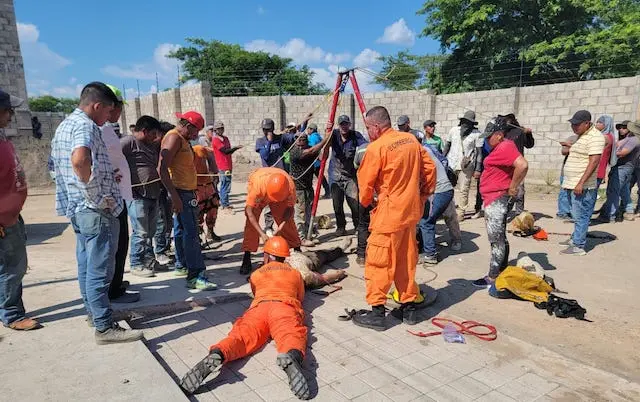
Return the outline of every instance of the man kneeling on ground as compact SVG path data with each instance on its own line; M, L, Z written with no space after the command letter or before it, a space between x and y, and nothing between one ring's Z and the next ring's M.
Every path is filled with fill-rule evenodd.
M303 374L301 366L306 351L307 329L303 321L304 313L302 307L304 295L304 283L299 272L284 262L290 255L289 246L283 237L275 236L265 242L264 252L270 261L254 272L249 280L255 298L249 308L234 324L228 336L218 343L211 346L209 354L188 372L181 380L180 386L190 394L196 391L202 382L213 372L218 373L223 363L227 363L244 357L253 353L259 349L271 338L275 341L278 352L277 363L287 374L292 392L300 399L309 399L310 395L308 383Z

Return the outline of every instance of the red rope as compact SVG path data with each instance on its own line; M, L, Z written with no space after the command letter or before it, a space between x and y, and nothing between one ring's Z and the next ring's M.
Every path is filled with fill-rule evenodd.
M430 321L433 325L442 329L448 324L454 325L459 333L474 336L482 340L489 341L494 341L497 337L497 330L494 326L473 321L465 321L459 322L439 317L435 317ZM421 337L428 337L442 334L444 331L424 332L416 332L409 330L407 330L410 334ZM475 328L483 328L487 331L476 331Z

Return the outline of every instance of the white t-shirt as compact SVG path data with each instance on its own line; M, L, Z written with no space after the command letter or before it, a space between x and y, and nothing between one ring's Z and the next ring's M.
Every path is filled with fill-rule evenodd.
M133 201L131 177L129 166L126 159L123 155L120 140L111 124L107 123L101 127L103 141L105 142L110 161L114 169L119 169L119 173L122 177L118 184L122 198L126 201Z
M445 142L450 140L451 144L447 157L450 167L455 171L462 170L461 164L463 156L472 157L477 147L482 147L484 140L480 138L481 132L476 128L464 138L461 146L461 128L458 126L452 128L449 132L447 137L442 139ZM466 170L471 170L475 169L475 161L473 160Z

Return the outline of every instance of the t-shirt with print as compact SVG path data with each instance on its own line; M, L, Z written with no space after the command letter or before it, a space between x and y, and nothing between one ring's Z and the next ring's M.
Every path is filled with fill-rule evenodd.
M147 183L159 179L157 168L159 157L159 144L155 143L148 144L142 141L137 140L132 136L126 136L121 139L122 152L128 163L131 174L132 184ZM154 199L158 199L162 184L158 181L141 186L137 186L133 187L133 196L137 199L141 198Z
M284 174L287 178L289 182L290 192L286 199L283 201L287 206L291 207L295 206L296 201L295 184L291 176L289 175L281 169L272 167L267 167L265 168L260 168L249 175L248 182L248 188L246 201L246 205L255 208L263 208L270 203L267 197L267 186L269 177L275 173Z
M497 199L508 193L513 176L514 169L513 165L517 158L521 156L517 147L513 141L505 139L494 148L483 161L484 168L480 180L480 191L484 206L487 206Z
M19 215L27 196L27 184L24 170L19 160L14 147L10 140L6 137L2 129L0 129L0 226L7 227L13 226L18 221Z
M442 139L438 136L434 135L431 137L425 137L423 141L423 144L429 145L433 147L439 152L443 153L443 144Z
M220 171L228 171L232 170L232 154L226 154L220 150L226 148L230 148L230 142L228 137L215 135L212 141L212 147L214 154L215 161L217 166Z
M121 177L118 186L123 200L128 201L133 200L133 196L131 184L131 170L127 160L123 154L120 137L118 136L113 123L107 123L101 127L102 138L107 148L110 162L114 169L118 169L118 172Z
M630 167L634 167L637 165L638 159L640 155L640 139L636 136L630 133L623 139L618 142L617 147L618 152L624 149L631 151L625 156L618 158L617 166L620 167L625 166Z
M462 139L461 132L461 127L457 126L452 128L449 132L448 138L445 140L451 142L451 144L447 157L450 167L455 171L463 169L461 165L463 157L466 156L473 159L477 147L482 147L484 139L480 138L481 133L476 127L470 133ZM474 169L476 163L472 160L470 164L465 169L468 170Z
M297 189L300 190L313 188L312 182L313 182L314 169L309 167L314 163L315 155L302 156L304 149L296 143L290 151L290 173L294 180Z
M562 188L573 190L578 183L585 172L589 163L589 156L594 155L601 155L605 146L605 138L599 130L593 126L579 137L571 147L569 153L564 169L564 178ZM597 168L584 183L582 188L591 189L597 188Z

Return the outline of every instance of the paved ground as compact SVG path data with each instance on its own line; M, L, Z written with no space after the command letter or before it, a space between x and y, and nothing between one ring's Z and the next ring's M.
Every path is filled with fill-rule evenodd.
M445 344L440 337L421 339L409 335L402 323L381 334L335 320L345 307L364 308L362 273L352 257L333 264L351 274L342 284L345 289L326 297L309 295L305 304L311 331L306 369L314 382L318 400L590 400L640 400L640 374L637 296L633 291L640 282L631 245L640 222L600 225L591 230L615 234L620 240L594 244L586 257L565 257L558 255L560 236L551 236L549 243L510 237L513 258L522 249L548 269L559 287L586 307L592 323L551 318L528 303L493 299L484 291L476 291L467 281L485 274L488 263L488 246L482 220L463 222L464 251L452 256L443 248L444 261L430 270L420 269L418 279L439 290L438 303L425 311L425 318L435 316L469 319L495 324L500 334L496 342L486 342L467 337L467 344ZM25 280L25 303L30 312L45 324L45 328L33 333L16 333L0 328L0 354L4 361L18 361L18 367L3 365L0 395L21 395L24 400L98 399L148 399L177 400L182 396L161 367L175 379L206 354L207 347L227 333L233 320L245 310L248 300L192 308L181 301L204 298L204 294L185 290L183 281L166 272L145 280L125 275L144 298L134 306L114 305L122 309L138 308L140 312L130 324L145 329L147 347L160 362L159 366L140 342L123 346L96 347L86 326L75 277L74 236L65 220L54 216L52 196L30 196L23 215L28 224L30 268ZM292 397L275 362L275 349L271 343L253 357L230 364L216 381L208 383L197 400L285 400ZM245 278L236 273L241 257L238 241L243 223L242 214L221 215L218 227L224 243L210 255L209 270L221 289L207 294L215 301L244 294L249 290ZM528 209L541 213L540 225L551 232L571 232L571 226L544 216L554 215L553 201L539 200L542 196L529 196ZM324 232L322 248L337 243ZM427 320L415 328L425 331L433 329ZM322 200L320 212L330 212L330 203ZM95 378L101 378L104 385L96 392ZM151 306L173 304L170 308L152 309ZM241 193L234 200L241 203ZM235 190L244 186L234 183Z

